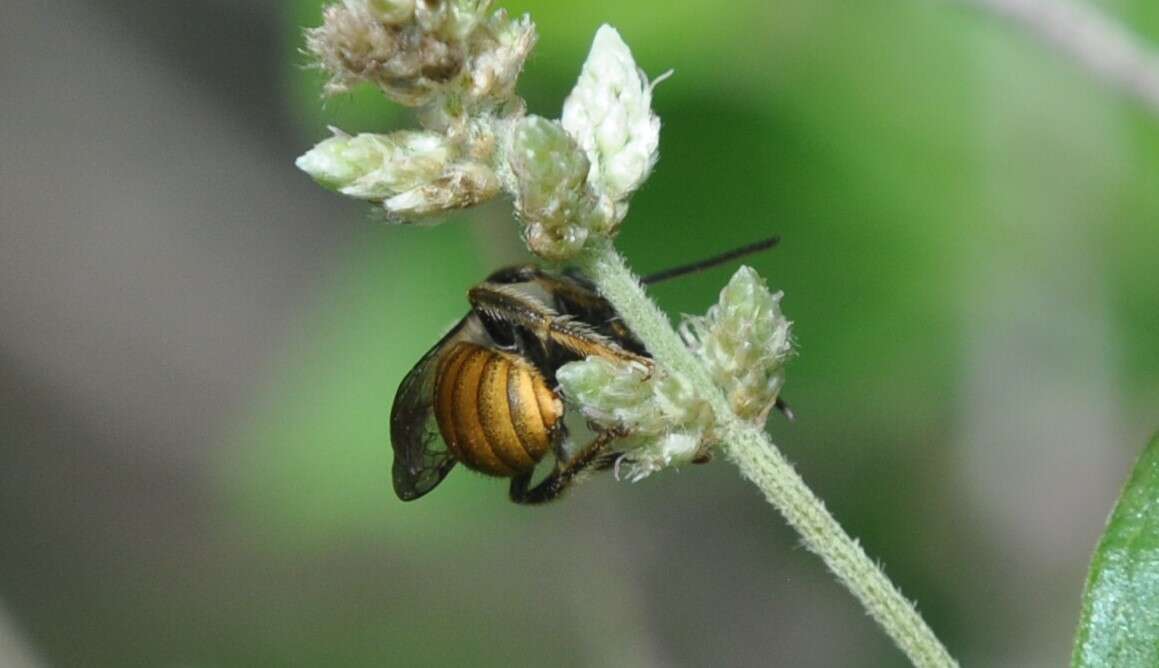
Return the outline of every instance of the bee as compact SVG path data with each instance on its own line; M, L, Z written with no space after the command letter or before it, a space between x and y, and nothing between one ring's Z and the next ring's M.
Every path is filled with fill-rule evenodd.
M621 455L609 448L626 432L596 428L590 443L569 453L564 403L557 388L556 373L563 364L593 356L652 367L651 355L589 281L571 270L556 274L532 265L501 268L467 291L471 310L421 358L400 384L391 410L391 436L394 459L392 472L394 491L404 502L420 498L439 484L458 463L482 474L510 479L509 498L519 504L539 504L558 498L583 472L609 468ZM702 261L660 272L642 279L647 285L697 271L776 245L776 237ZM550 472L535 485L531 484L535 468L551 452L555 462ZM788 408L780 401L777 406L788 415Z

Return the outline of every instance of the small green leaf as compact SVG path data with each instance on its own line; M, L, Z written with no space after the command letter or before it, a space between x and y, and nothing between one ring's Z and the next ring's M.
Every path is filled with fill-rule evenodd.
M1081 619L1072 660L1072 666L1159 667L1159 436L1156 436L1138 460L1114 510L1093 558L1084 596Z

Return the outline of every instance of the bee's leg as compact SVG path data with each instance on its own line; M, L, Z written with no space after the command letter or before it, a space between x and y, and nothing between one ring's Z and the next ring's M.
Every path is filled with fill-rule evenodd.
M523 329L542 341L548 341L565 349L579 357L596 356L630 362L636 362L649 369L653 368L651 359L625 349L579 320L559 314L542 303L507 286L493 283L483 283L472 288L467 295L474 310L490 330L500 323L507 323Z
M795 414L793 410L783 398L777 397L775 404L775 408L784 415L785 418L791 422L795 420Z
M597 471L603 471L611 469L615 466L618 459L625 454L620 451L605 450L592 462L592 470Z
M509 490L509 497L515 503L532 505L546 503L560 496L581 474L594 467L598 470L609 467L610 463L605 464L603 456L608 444L620 435L614 432L604 432L599 435L573 458L565 463L558 461L552 473L533 488L527 489L531 479L531 473L521 474L513 478Z

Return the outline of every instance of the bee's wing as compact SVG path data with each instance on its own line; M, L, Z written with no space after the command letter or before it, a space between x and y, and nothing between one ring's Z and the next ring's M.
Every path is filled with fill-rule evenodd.
M396 394L391 413L391 437L394 459L392 471L394 488L399 498L407 502L421 497L440 483L456 463L439 433L432 407L435 379L440 353L456 341L480 337L482 333L476 316L470 314L457 324L425 354L403 380Z

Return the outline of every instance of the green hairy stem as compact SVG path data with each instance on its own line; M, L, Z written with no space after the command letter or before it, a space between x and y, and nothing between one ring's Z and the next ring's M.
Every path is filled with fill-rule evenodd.
M746 478L756 485L801 536L807 548L819 556L843 585L857 597L870 615L889 635L916 667L945 667L957 664L914 607L891 582L854 539L846 533L762 429L738 417L702 365L673 329L667 317L647 295L639 281L609 241L600 241L579 258L580 267L596 284L602 294L617 310L627 325L645 345L660 366L690 378L713 408L725 452Z

